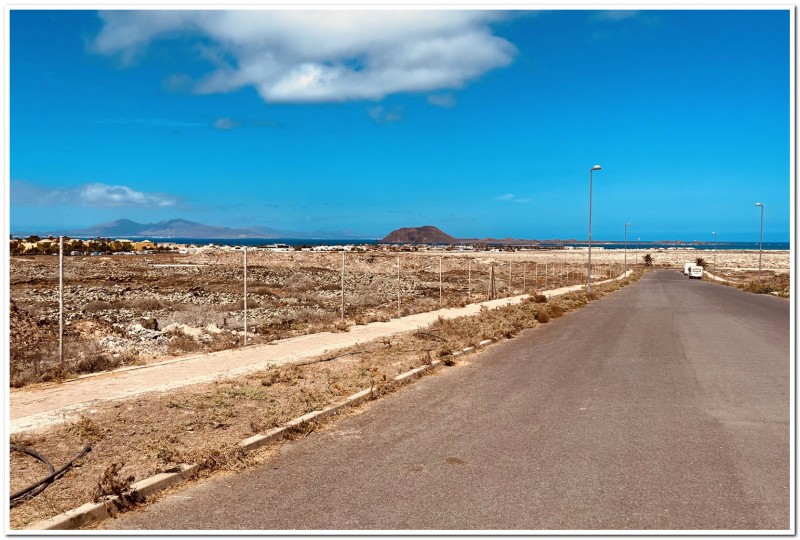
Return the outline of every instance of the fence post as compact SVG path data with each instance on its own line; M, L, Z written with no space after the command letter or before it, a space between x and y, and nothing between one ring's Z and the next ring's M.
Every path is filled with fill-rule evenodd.
M471 300L471 258L468 258L468 301Z
M523 265L523 293L527 290L526 285L526 277L527 261L525 261Z
M441 255L439 258L439 282L440 304L440 308L441 308L443 304L442 283L442 261L443 257Z
M247 248L248 247L244 246L243 253L244 258L243 260L244 270L243 275L244 285L243 289L244 305L244 345L247 346L248 329L247 322L248 324L247 313Z
M63 363L63 260L64 240L63 236L59 236L59 351L58 349L59 357L59 364Z
M489 292L489 300L494 300L496 292L495 289L494 263L494 262L492 262L490 269Z
M343 249L342 254L342 264L341 287L341 319L344 323L345 307L345 298L344 294L345 280L345 253Z
M398 285L397 292L397 309L398 319L401 315L401 284L400 261L400 254L397 257L397 287Z
M544 283L545 291L547 287L548 269L548 263L545 263L544 276Z
M508 296L511 296L513 292L512 283L512 263L513 262L509 261L508 274Z

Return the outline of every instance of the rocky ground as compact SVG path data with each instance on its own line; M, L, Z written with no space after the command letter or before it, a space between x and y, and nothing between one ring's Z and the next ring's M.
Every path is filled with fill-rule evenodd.
M237 346L244 342L243 276L242 253L218 250L186 255L64 257L64 363L58 360L58 258L54 256L12 257L10 261L11 386L18 386L195 352L219 350ZM476 252L346 253L344 279L345 303L342 321L342 253L248 252L247 287L247 342L261 343L307 333L345 330L350 326L489 298L492 271L496 298L586 281L586 250L561 250L545 252ZM596 279L621 273L625 255L619 250L593 250L593 273ZM718 252L717 267L721 274L757 267L758 252ZM657 265L678 267L700 255L713 262L713 253L671 250L649 250ZM764 254L762 266L769 271L789 272L789 252ZM640 264L644 251L628 250L628 265ZM439 274L440 260L442 269L441 300Z

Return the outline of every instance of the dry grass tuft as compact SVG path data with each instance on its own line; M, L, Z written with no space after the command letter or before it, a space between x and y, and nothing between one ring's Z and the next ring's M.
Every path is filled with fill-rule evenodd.
M113 463L107 467L98 480L93 495L93 501L96 502L107 496L121 496L130 490L130 486L135 480L134 474L123 478L119 474L125 463Z

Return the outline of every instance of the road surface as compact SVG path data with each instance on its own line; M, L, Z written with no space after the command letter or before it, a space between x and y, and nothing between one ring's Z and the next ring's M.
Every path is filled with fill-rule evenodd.
M472 362L424 379L304 439L286 443L276 458L245 472L201 482L149 506L103 523L107 529L373 530L695 530L790 529L790 459L789 434L790 326L789 301L686 278L678 271L656 271L612 295L471 358Z

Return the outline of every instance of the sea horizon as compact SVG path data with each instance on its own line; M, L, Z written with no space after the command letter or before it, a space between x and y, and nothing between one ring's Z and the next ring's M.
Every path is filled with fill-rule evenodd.
M181 237L128 236L124 239L139 240L150 240L156 243L171 243L183 245L199 245L240 246L255 247L282 244L292 247L305 246L370 245L405 245L410 243L383 242L380 238L354 238L332 239L306 238L203 238ZM652 249L685 249L689 248L699 250L759 250L759 241L735 242L707 242L678 240L638 241L606 240L592 240L592 247L608 249ZM561 244L565 246L583 248L588 247L588 241L538 240L530 240L531 245L536 244L546 247L555 247ZM791 242L763 242L762 251L790 251ZM498 239L492 241L477 241L492 246L512 246L523 247L526 240L516 240L511 244ZM472 245L477 242L456 241L452 243L421 243L418 245ZM97 237L83 237L73 236L72 239L88 240Z

